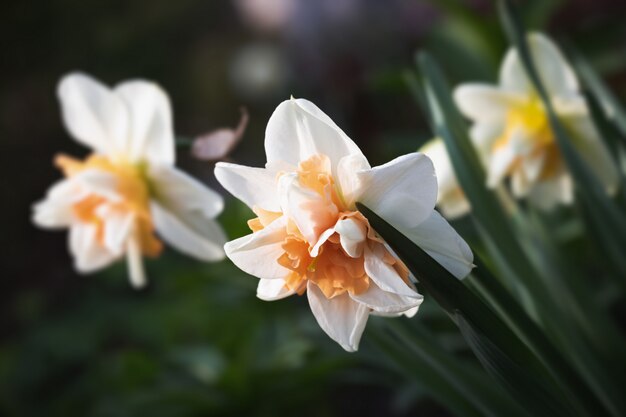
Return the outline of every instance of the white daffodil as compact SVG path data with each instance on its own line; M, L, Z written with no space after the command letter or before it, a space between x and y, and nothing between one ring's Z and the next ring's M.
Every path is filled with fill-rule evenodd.
M434 138L422 146L419 151L423 153L429 157L433 163L437 179L438 189L437 204L446 218L452 220L460 217L468 213L471 208L468 200L458 182L449 156L445 144L441 138Z
M493 188L506 178L510 177L513 194L519 197L528 197L540 207L549 208L559 202L568 204L573 198L573 186L552 131L543 105L525 71L518 52L512 48L507 54L501 67L498 86L482 84L465 84L456 89L454 98L462 113L474 122L470 133L487 166L487 185ZM609 191L614 191L618 180L618 172L592 123L575 74L555 45L542 34L534 33L528 36L529 46L540 77L545 86L556 111L575 140L573 144Z
M404 233L459 278L466 276L472 267L472 254L466 243L434 209L437 187L433 165L427 157L419 153L402 156L384 165L372 169L360 150L330 118L309 101L292 99L280 104L268 122L265 144L267 163L264 169L218 162L215 172L220 184L250 207L258 217L248 222L253 233L225 244L226 254L243 271L260 278L256 296L265 300L275 300L306 292L311 309L322 329L348 351L357 350L369 313L386 316L414 315L422 300L409 279L409 272L370 226L367 219L356 209L355 202L362 202Z
M174 167L175 150L170 103L166 94L157 85L141 80L123 82L112 90L84 74L74 73L64 77L57 88L64 122L67 129L76 140L92 149L93 153L82 161L61 154L55 161L66 177L51 187L45 199L34 206L34 223L45 228L69 228L69 248L75 259L75 268L81 272L91 272L104 267L126 254L128 261L131 283L138 288L145 283L142 255L154 257L160 253L162 244L155 232L167 242L185 254L209 261L222 259L224 255L222 246L226 239L219 225L213 219L222 211L223 203L221 196Z

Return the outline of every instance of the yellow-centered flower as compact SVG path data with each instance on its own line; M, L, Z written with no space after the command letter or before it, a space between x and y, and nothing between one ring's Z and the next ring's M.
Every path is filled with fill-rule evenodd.
M495 187L505 179L510 178L513 194L520 198L527 197L540 208L551 208L558 202L569 203L573 198L573 185L550 126L545 109L526 73L516 49L510 49L506 56L501 67L498 87L482 84L464 84L457 88L454 95L460 109L473 123L471 135L487 167L487 186ZM605 146L592 123L575 74L555 45L543 35L534 32L528 36L529 46L539 73L555 109L571 134L575 146L609 192L614 190L618 181L618 172Z
M405 155L379 167L372 168L360 150L329 117L309 101L292 99L280 104L268 122L265 143L267 162L265 168L255 168L219 162L214 173L225 188L248 205L257 216L248 222L253 233L225 244L226 255L242 270L260 278L256 296L265 300L275 300L294 294L306 294L312 311L323 330L348 351L356 351L369 314L392 316L415 314L422 300L409 278L408 270L370 226L368 220L356 208L356 201L364 203L400 230L459 278L466 276L472 267L472 253L464 241L434 209L437 193L436 177L431 161L421 153Z
M54 161L66 178L53 185L45 199L34 206L34 222L43 228L70 228L70 249L75 259L75 267L81 272L95 271L126 255L132 284L137 287L144 285L145 279L141 256L157 257L163 248L160 237L184 253L203 260L218 260L224 257L222 247L225 237L219 226L212 219L222 210L223 202L219 195L174 167L175 153L170 104L166 94L157 85L141 80L124 82L111 90L84 74L74 73L62 78L58 90L65 126L74 138L92 149L93 153L83 160L59 154Z

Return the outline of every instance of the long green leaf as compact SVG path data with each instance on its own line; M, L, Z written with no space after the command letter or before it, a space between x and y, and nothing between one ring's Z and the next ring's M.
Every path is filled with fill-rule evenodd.
M622 104L596 72L591 65L573 46L569 45L567 49L568 54L572 59L575 69L582 79L587 88L592 92L602 105L604 111L616 125L623 135L621 139L626 139L626 111Z
M523 398L529 396L538 400L523 403L535 415L563 415L566 411L556 402L546 394L522 365L513 361L497 346L493 343L491 339L479 331L477 326L467 320L461 313L457 311L457 323L462 333L475 354L487 371L501 384L508 390Z
M446 350L436 340L436 336L430 332L419 322L410 327L406 321L386 320L384 322L393 337L403 344L405 349L429 365L431 369L439 374L465 398L469 401L485 416L499 417L503 415L514 417L529 416L519 404L497 386L484 379L484 371L462 360Z
M555 404L560 412L555 414L540 413L535 415L579 415L578 410L573 409L569 402L564 399L561 389L555 382L548 371L523 342L519 340L508 326L478 297L427 254L385 221L362 204L357 203L358 209L366 216L373 227L385 240L416 277L429 294L456 320L459 312L476 327L478 332L489 336L489 340L518 366L534 377L511 382L517 388L511 392L521 401L530 401L546 410L553 410ZM533 387L525 386L529 380L533 381ZM536 396L536 390L541 390L542 396ZM545 398L550 398L550 404L544 404Z
M481 417L485 415L473 405L471 401L450 382L444 373L424 357L413 354L405 348L377 331L368 333L368 341L373 342L375 348L382 353L382 358L399 372L417 381L420 386L444 406L460 417ZM376 360L380 362L381 357Z

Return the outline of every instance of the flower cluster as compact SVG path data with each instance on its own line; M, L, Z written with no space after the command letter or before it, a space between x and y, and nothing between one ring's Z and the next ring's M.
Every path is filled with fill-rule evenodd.
M393 226L460 280L473 268L473 251L434 208L437 203L445 216L452 219L466 214L471 207L456 179L449 156L441 139L430 141L418 152L405 155L373 168L359 148L324 112L307 100L290 98L279 105L268 122L265 141L266 163L263 169L222 162L217 164L214 172L221 185L255 212L248 225L252 233L229 242L215 219L223 209L222 197L175 167L175 146L169 97L157 85L141 80L124 82L111 90L83 73L64 76L57 88L66 129L78 141L93 151L83 160L60 154L54 161L65 177L51 187L45 199L34 206L34 223L45 228L69 228L69 244L78 272L96 271L125 256L128 260L130 281L137 288L145 284L142 256L157 257L163 249L163 240L183 253L205 261L218 261L226 255L240 269L259 278L257 297L270 301L304 293L320 327L346 350L356 351L369 315L392 316L414 316L424 298L416 290L415 278L356 206L361 202ZM470 135L486 171L487 187L497 187L507 180L514 194L544 208L572 201L572 183L541 101L523 69L517 50L510 50L505 57L498 86L468 84L458 87L453 95L461 111L472 123ZM592 123L574 73L556 47L546 37L536 34L528 36L531 52L557 112L575 139L574 145L609 191L615 189L619 174Z

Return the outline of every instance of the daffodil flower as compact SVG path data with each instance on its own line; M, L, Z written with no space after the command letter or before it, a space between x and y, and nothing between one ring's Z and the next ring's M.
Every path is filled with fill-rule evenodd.
M471 132L472 139L486 162L488 187L495 187L506 178L510 178L513 194L518 197L527 197L540 207L549 208L559 202L568 204L573 198L573 185L552 131L543 105L525 71L517 50L511 48L506 55L500 70L498 86L482 84L464 84L457 88L454 95L457 104L464 115L473 121ZM615 190L618 179L618 172L591 121L585 101L581 94L575 73L554 44L542 34L534 33L528 36L529 46L540 77L558 114L575 140L573 144L609 191Z
M227 240L219 226L213 219L222 211L223 203L221 196L174 167L175 155L171 110L168 97L158 86L146 81L138 80L121 83L112 90L84 74L74 73L64 77L57 88L61 104L63 120L67 129L76 140L92 149L93 153L82 160L63 155L56 156L55 163L67 177L52 186L45 199L34 206L34 223L45 228L69 228L69 248L75 259L75 268L81 272L90 272L103 268L126 254L131 282L137 288L145 284L142 256L156 257L163 247L160 237L185 254L207 261L219 260L224 257L222 244Z
M302 99L291 99L280 104L269 120L266 132L265 149L268 160L264 169L218 162L215 172L217 178L226 189L249 206L257 216L248 223L253 233L227 243L225 247L227 256L242 270L260 279L256 295L263 300L276 300L295 294L306 294L312 311L322 329L348 351L357 350L360 338L370 313L384 316L413 315L422 301L410 279L408 270L370 226L368 221L354 204L361 201L400 230L459 278L466 276L472 267L472 254L466 243L434 209L437 196L437 186L433 165L425 155L417 153L402 156L384 165L372 168L360 150L328 116L310 102Z
M437 179L438 186L437 205L440 209L445 217L451 220L458 218L468 213L471 208L468 200L458 182L449 156L442 138L434 138L422 146L419 151L423 153L429 157L433 163Z

